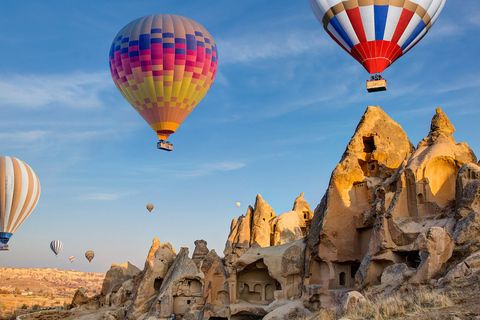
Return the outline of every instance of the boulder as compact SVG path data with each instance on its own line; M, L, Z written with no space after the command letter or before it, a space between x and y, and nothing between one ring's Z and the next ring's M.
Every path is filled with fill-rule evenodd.
M85 292L87 291L83 288L78 288L80 289L77 289L73 297L72 302L71 304L75 307L77 307L86 304L88 300L88 297Z
M422 234L417 240L417 244L420 251L421 262L416 272L410 280L411 283L427 283L440 273L444 264L451 257L453 252L454 242L449 233L444 228L433 227L426 234Z
M365 304L367 301L363 295L360 292L356 291L351 291L344 293L341 297L341 301L340 314L344 313L348 310L350 310L354 308L360 304Z

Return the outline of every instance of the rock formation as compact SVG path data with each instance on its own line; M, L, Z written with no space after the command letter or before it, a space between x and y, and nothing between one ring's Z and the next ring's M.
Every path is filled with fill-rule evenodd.
M259 193L257 196L254 210L251 206L248 207L246 215L240 217L232 221L230 233L225 247L224 254L228 264L234 263L249 248L255 243L263 247L274 246L295 241L303 237L308 233L313 216L313 213L305 200L302 194L295 200L292 211L276 216L272 208L263 199Z
M114 295L121 287L127 280L131 280L141 270L128 262L124 262L126 263L120 265L112 264L111 268L107 271L102 287L100 297L100 301L106 304L111 304L110 297Z
M368 107L337 166L332 173L327 191L313 213L302 194L294 201L293 210L277 215L258 193L254 206L249 206L245 215L233 219L222 259L214 250L208 250L206 241L197 239L192 257L188 258L188 249L182 248L177 256L169 243L161 244L155 237L142 271L128 264L112 267L106 275L100 299L88 299L90 304L103 301L118 308L104 313L105 319L167 319L174 313L177 319L201 320L286 319L301 319L309 317L317 310L333 308L339 313L366 300L360 292L367 287L387 295L404 285L419 286L426 283L439 287L463 278L476 279L480 277L480 169L475 155L466 143L456 143L453 137L454 129L447 116L438 108L432 120L429 134L414 148L402 128L378 107ZM77 304L86 302L80 291L76 297Z
M176 256L175 252L170 243L161 244L157 238L154 238L145 263L145 266L141 274L139 274L137 278L138 284L134 290L134 297L133 302L127 313L127 317L130 319L135 319L149 310L157 295L163 282L168 270L171 266Z

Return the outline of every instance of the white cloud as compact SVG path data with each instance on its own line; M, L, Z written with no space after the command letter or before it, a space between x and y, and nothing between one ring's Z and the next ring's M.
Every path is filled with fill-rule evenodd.
M114 90L114 86L112 81L108 72L104 72L86 73L78 72L71 74L37 75L36 74L26 75L0 75L0 106L15 106L29 108L35 108L43 106L58 105L64 107L87 108L94 108L102 105L99 95L101 91Z
M216 163L210 163L199 165L190 170L180 171L173 174L179 178L193 178L197 177L210 175L220 171L222 172L229 171L237 170L242 168L246 166L246 164L241 162L220 162Z
M219 64L246 63L256 62L258 59L264 60L274 58L281 58L300 54L308 51L329 48L334 48L332 41L326 35L322 35L320 30L306 32L303 30L298 30L287 33L281 32L270 34L251 33L242 37L233 40L229 39L219 39L217 42L219 49Z
M100 192L96 193L91 193L82 195L78 197L81 200L88 200L107 201L111 201L123 198L131 194L132 193L126 192Z

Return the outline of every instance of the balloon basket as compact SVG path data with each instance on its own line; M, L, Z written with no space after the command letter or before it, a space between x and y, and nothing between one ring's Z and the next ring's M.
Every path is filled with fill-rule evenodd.
M7 245L0 245L0 251L8 251L9 250L9 246Z
M170 142L162 140L160 140L157 144L157 148L160 149L168 151L172 151L173 149L173 144L170 143Z
M379 78L381 79L367 80L366 87L368 92L371 93L371 92L386 91L387 89L387 83L385 79Z

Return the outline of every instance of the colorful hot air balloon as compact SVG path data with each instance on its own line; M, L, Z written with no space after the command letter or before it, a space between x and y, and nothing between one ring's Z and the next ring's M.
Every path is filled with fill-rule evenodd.
M153 204L148 204L146 207L149 212L151 212L152 211L154 207Z
M90 263L94 257L94 252L92 251L86 251L85 256L86 258L89 262Z
M50 246L51 250L55 253L56 257L60 251L61 251L63 247L63 243L59 240L53 240L54 241L51 241Z
M40 184L35 172L24 162L14 157L0 156L0 250L8 250L8 242L12 235L27 218L31 213L35 207L39 199L40 193Z
M186 17L168 14L157 14L143 17L135 20L128 24L116 35L111 46L109 58L110 71L115 84L124 97L144 119L156 133L160 141L157 145L158 148L171 151L173 146L165 141L180 125L205 95L211 86L216 74L217 66L217 48L213 39L206 29L198 23Z
M323 26L325 30L330 36L334 40L354 58L361 63L370 74L380 73L420 41L437 19L447 0L415 0L395 1L373 0L352 0L348 1L334 0L309 0L312 9L317 19ZM374 80L379 78L374 76Z
M75 257L74 256L70 256L69 259L71 263L75 260Z
M239 202L237 202L236 205L238 207L242 204Z

